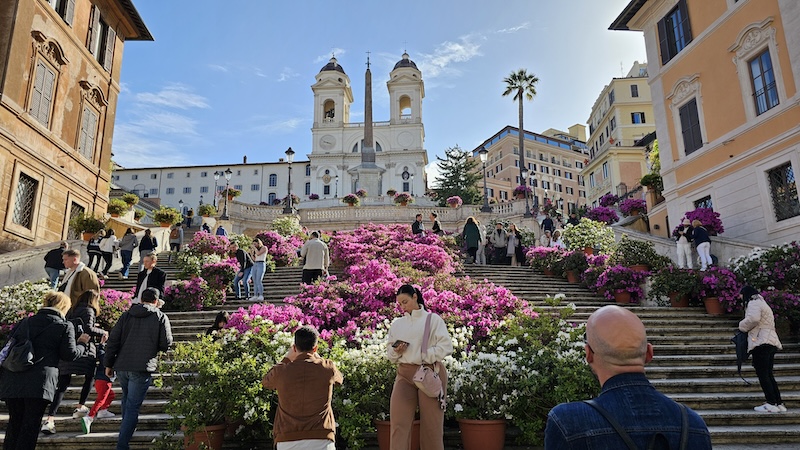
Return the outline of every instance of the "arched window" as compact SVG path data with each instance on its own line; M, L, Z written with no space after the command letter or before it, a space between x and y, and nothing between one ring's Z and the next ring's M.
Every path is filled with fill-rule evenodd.
M269 177L269 186L272 187L276 187L277 185L277 175L275 174L270 174Z
M335 102L332 100L326 100L323 105L324 121L327 122L332 122L335 117Z
M268 196L268 202L271 206L273 204L276 199L276 194L274 193L270 193Z
M402 96L399 100L399 105L400 115L401 119L410 119L412 114L411 105L411 101L410 97L406 96Z
M311 165L309 164L308 163L305 167L305 176L307 177L311 176Z

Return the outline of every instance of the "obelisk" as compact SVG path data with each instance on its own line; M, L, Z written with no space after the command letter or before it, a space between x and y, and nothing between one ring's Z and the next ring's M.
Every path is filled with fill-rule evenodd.
M378 196L382 195L382 174L386 170L376 165L376 156L373 129L372 100L372 81L369 58L368 55L367 62L367 67L365 77L365 111L364 134L363 143L361 151L361 165L347 171L354 177L356 189L366 189L368 196Z

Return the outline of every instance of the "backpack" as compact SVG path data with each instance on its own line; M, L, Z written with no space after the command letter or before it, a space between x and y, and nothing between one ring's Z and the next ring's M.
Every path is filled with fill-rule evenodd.
M33 344L29 332L29 328L27 318L19 323L18 327L24 326L25 331L24 338L11 337L6 345L0 353L0 358L4 357L2 363L2 367L12 372L25 372L44 358L36 359ZM39 334L45 330L43 329Z
M173 229L170 233L169 238L172 239L179 239L180 235L179 229L177 228L173 228Z

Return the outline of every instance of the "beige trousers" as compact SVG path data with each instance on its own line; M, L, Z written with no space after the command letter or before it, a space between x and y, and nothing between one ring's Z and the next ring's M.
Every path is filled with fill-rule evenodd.
M411 438L412 426L417 408L420 412L420 450L444 450L443 435L444 412L440 407L438 399L430 397L418 389L412 380L419 366L412 364L400 364L397 369L397 374L393 388L390 406L391 436L390 450L409 450L411 445ZM447 392L447 374L443 364L437 362L439 376L442 380L444 391Z

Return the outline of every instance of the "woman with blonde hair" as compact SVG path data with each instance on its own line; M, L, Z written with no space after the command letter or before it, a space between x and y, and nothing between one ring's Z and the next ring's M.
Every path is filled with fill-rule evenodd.
M0 398L6 402L9 413L9 417L4 442L4 448L22 450L34 450L39 436L39 426L48 403L52 401L55 394L59 359L73 361L87 352L90 335L83 333L76 340L75 329L65 318L71 302L70 297L60 292L50 292L45 295L42 307L36 314L21 321L14 327L10 337L21 339L25 335L33 344L36 362L25 372L0 371Z
M264 296L263 279L266 267L267 248L260 239L256 238L253 243L253 257L254 263L252 271L252 278L254 286L254 294L252 298L255 301L264 301Z

